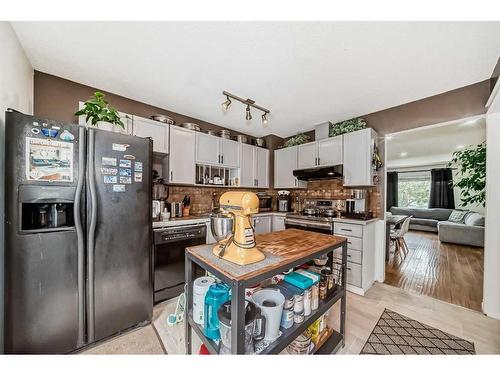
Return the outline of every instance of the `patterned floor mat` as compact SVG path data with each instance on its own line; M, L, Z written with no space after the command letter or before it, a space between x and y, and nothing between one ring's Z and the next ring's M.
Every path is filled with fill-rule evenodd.
M459 355L464 354L475 354L474 343L465 340L429 326L387 309L385 309L379 320L371 333L360 354L385 354L389 355L393 354L397 355L408 354L418 355L445 354Z

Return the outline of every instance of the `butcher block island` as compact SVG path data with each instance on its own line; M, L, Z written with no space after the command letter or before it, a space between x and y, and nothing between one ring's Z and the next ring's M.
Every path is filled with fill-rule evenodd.
M344 346L346 298L347 238L296 229L279 231L256 235L257 248L265 254L265 259L259 262L242 266L229 262L214 255L212 244L186 248L186 354L197 353L200 348L193 348L192 333L198 335L205 349L212 354L277 354L281 353L300 354L332 354ZM204 309L200 310L199 287L194 283L201 270L207 271L212 283L201 300L205 301ZM326 314L336 302L340 303L340 325L338 331L325 325ZM333 251L342 248L341 257L334 257Z

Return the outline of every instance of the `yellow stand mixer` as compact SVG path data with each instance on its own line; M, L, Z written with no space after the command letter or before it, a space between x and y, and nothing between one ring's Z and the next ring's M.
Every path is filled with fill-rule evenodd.
M232 191L222 194L219 200L221 210L224 216L216 215L212 220L212 230L215 235L224 231L214 227L214 222L218 222L216 218L221 219L225 218L227 223L228 215L232 215L232 226L231 230L232 234L229 238L222 239L213 249L214 254L224 259L239 265L245 265L255 263L265 259L265 255L261 251L256 248L254 229L252 225L250 215L258 213L259 204L259 200L256 194L252 192L238 191ZM220 227L220 224L215 224L215 227Z

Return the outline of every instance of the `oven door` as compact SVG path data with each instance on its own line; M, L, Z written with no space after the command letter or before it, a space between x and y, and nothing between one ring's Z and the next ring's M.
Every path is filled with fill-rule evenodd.
M200 245L206 243L206 225L195 225L191 226L174 227L154 230L154 304L177 296L184 292L185 276L185 251L186 247ZM202 269L198 267L195 270L196 276L202 276L204 273Z
M292 229L292 228L304 230L333 235L333 223L325 222L319 222L305 219L289 218L285 218L285 228L288 229Z

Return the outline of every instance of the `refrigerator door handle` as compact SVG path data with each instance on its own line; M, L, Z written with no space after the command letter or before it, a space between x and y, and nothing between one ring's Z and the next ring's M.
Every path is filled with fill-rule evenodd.
M89 127L88 134L88 165L87 163L90 203L91 207L89 228L88 235L87 259L88 265L87 269L88 271L87 302L88 310L87 308L88 316L87 320L88 324L88 343L92 343L94 341L95 333L95 322L94 299L94 262L95 240L95 236L97 217L97 203L95 174L95 130Z
M74 220L77 237L77 265L78 269L77 274L78 300L78 334L77 343L78 347L84 346L84 334L85 330L84 321L85 312L84 295L85 272L84 255L85 251L84 246L84 236L81 213L82 191L83 191L85 175L85 153L86 149L85 140L85 129L81 126L78 131L79 138L78 165L78 178L75 195L74 204Z

